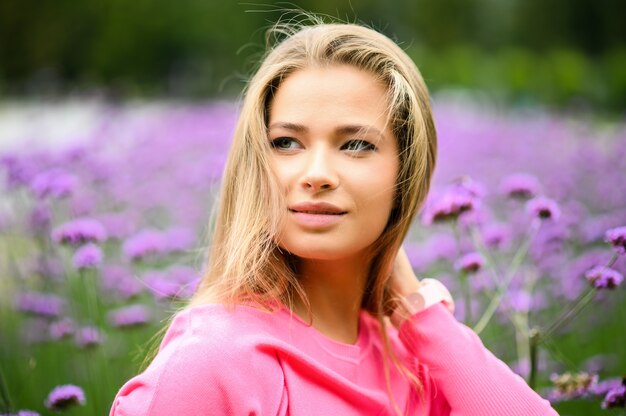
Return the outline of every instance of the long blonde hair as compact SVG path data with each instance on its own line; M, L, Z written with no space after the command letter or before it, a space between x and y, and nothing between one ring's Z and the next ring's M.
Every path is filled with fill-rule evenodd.
M291 24L277 24L271 32L278 40L267 52L258 70L247 86L225 171L207 266L197 291L189 306L210 303L233 305L250 301L269 308L277 302L290 306L295 295L308 305L306 295L298 282L296 266L290 255L277 246L276 240L286 208L282 193L270 166L270 149L267 137L268 108L273 96L283 80L296 71L310 66L347 64L369 72L386 85L389 95L389 121L398 143L399 165L395 203L384 231L376 242L362 307L379 320L388 347L384 317L394 303L394 295L387 287L396 254L416 213L424 202L429 188L436 158L436 134L426 86L415 64L396 43L376 31L360 25L316 21L313 25Z

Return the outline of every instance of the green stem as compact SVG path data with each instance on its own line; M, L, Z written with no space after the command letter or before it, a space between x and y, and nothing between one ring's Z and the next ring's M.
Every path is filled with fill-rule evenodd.
M88 318L95 324L102 325L102 319L100 312L100 300L99 300L96 276L96 272L92 270L79 269L79 278L81 281L84 299L87 308Z
M527 359L529 357L528 336L528 329L527 331L528 324L527 317L520 313L516 312L511 315L511 320L514 324L515 328L515 333L517 356L520 363L523 359Z
M529 335L530 357L530 369L528 385L534 390L536 387L536 381L538 366L538 347L540 339L540 331L536 328L531 328Z
M460 257L461 253L461 240L460 231L458 225L458 219L454 219L451 225L456 244L457 257Z
M465 321L466 325L471 325L472 320L471 301L472 303L471 297L469 281L467 273L461 272L460 281L461 281L464 300Z
M581 312L590 302L593 298L597 289L593 287L586 292L577 298L572 307L568 309L563 313L549 326L547 330L543 332L542 338L546 338L550 336L557 330L568 322Z
M484 245L475 226L470 229L470 235L475 248L483 257L486 261L486 268L490 273L493 283L497 285L500 280L499 277L499 272L495 258L491 254L491 253Z
M499 286L495 295L492 299L485 311L473 329L477 334L481 333L487 325L498 307L519 267L522 263L529 249L531 243L538 229L538 226L533 226L526 240L518 249L511 263L511 266L505 278L503 283Z
M516 337L524 348L518 348L518 360L521 361L527 359L530 363L533 352L528 342L533 332L533 331L529 329L530 313L530 308L517 314L519 318L519 323L515 326L516 332ZM525 280L524 291L531 297L537 280L537 275L532 275L524 279Z
M465 322L468 326L472 322L471 309L472 298L471 293L470 287L467 273L461 272L460 278L461 284L461 288L464 301L465 305ZM461 254L461 237L459 228L458 223L458 219L455 219L452 223L451 227L453 232L456 244L457 258L460 258Z
M4 376L1 367L0 369L0 409L3 411L1 412L9 414L13 412L13 408Z

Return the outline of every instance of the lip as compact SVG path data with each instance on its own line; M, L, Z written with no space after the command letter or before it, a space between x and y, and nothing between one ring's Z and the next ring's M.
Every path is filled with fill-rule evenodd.
M348 212L335 205L323 202L304 202L290 206L289 211L299 225L308 228L325 228L334 225L342 220Z
M290 211L298 213L305 213L317 215L338 215L345 214L346 211L335 205L325 202L302 202L293 205L289 207Z

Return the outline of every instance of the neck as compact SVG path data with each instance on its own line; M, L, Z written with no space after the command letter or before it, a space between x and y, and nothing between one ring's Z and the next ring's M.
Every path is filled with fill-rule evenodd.
M305 320L311 319L313 327L330 338L340 342L353 344L357 341L360 309L371 262L370 257L361 253L349 259L331 260L316 260L300 259L298 266L298 271L300 282L309 300L311 315L301 301L295 302L294 311Z

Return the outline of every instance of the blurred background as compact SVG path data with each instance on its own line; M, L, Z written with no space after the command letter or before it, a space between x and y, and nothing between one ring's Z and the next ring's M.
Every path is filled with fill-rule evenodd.
M293 2L209 0L0 0L0 414L30 414L105 415L121 385L138 372L150 348L159 344L156 334L193 293L205 265L210 215L219 192L220 180L236 119L238 97L265 51L265 33L275 22L298 18L298 10L368 25L396 40L416 62L433 94L439 157L425 213L415 223L404 244L418 276L439 278L451 289L457 304L456 318L477 330L486 346L554 404L561 415L602 415L623 409L626 399L616 396L626 374L626 285L620 283L626 273L626 195L624 188L626 165L626 1L617 0L299 0ZM472 207L441 222L432 219L460 194ZM475 264L466 271L462 265L469 257ZM540 344L530 333L544 335Z
M620 114L626 104L626 3L620 0L303 0L292 3L265 1L158 0L129 2L118 0L81 1L63 0L1 0L0 5L0 94L5 97L41 97L94 94L116 99L130 97L182 97L186 98L233 97L241 91L246 78L256 66L263 51L265 29L290 9L296 8L367 24L396 39L417 63L432 90L457 89L479 91L496 99L523 106L538 104L561 108L580 108Z

